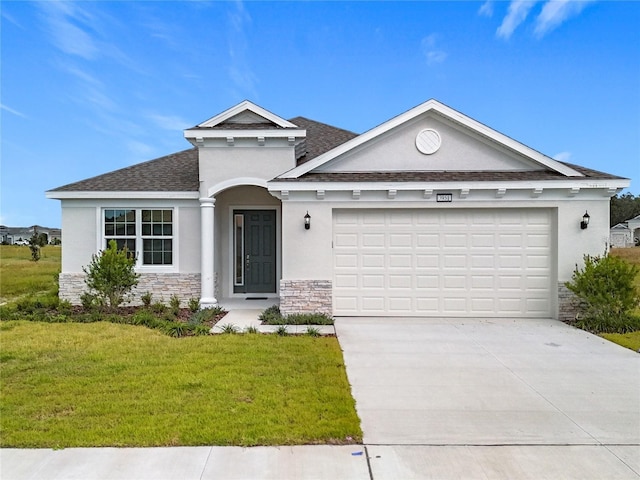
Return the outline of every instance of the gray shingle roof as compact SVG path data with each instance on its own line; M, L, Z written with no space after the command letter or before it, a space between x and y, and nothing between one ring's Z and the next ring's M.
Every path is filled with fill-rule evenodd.
M558 172L547 170L537 170L533 171L398 171L376 172L330 172L308 173L298 178L285 178L272 180L286 182L425 182L447 182L460 181L464 182L481 181L529 181L552 180L565 180L569 178ZM589 179L619 179L620 177L575 165L565 164L583 174Z
M150 191L154 192L173 191L187 192L199 190L198 152L196 148L186 150L80 181L49 190L53 192L76 191ZM306 147L306 154L299 159L299 164L307 161L357 136L355 133L310 120L303 117L297 117L290 121L299 127L307 130Z
M307 150L307 154L298 159L298 165L302 164L358 136L356 133L302 117L296 117L288 121L307 131L306 144Z
M49 190L53 192L102 192L197 192L199 188L198 152L195 147L186 150ZM539 171L421 172L370 172L348 173L308 173L297 179L282 179L273 181L324 182L370 181L403 182L479 181L499 181L556 180L568 178L561 174L546 170ZM358 134L302 117L294 117L290 122L307 131L305 147L307 152L298 159L298 166L358 136ZM600 179L613 179L622 178L576 165L565 164L584 174L587 178Z
M186 192L199 190L198 152L196 147L121 169L67 185L51 190L59 192L66 191L163 191Z

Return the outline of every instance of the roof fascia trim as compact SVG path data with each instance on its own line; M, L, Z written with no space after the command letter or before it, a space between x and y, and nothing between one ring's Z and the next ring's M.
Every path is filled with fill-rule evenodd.
M297 128L297 126L286 120L247 100L246 100L238 104L211 118L197 125L197 127L211 127L223 122L244 111L248 110L283 128Z
M45 196L49 199L58 199L62 200L67 199L130 199L134 200L141 199L157 199L170 200L199 199L199 192L195 191L182 192L178 191L161 191L157 192L143 191L51 191L46 191Z
M306 137L306 129L270 130L261 130L257 129L253 130L243 130L239 129L219 130L217 129L207 130L196 128L194 129L188 129L184 131L184 137L188 139L199 138L224 138L228 137L241 138L249 138L262 137L271 138L294 137Z
M383 181L375 182L301 182L297 181L289 182L284 181L268 182L268 192L293 191L314 191L318 190L333 191L365 190L374 191L388 190L390 188L401 191L418 190L457 190L467 188L477 190L504 188L508 190L525 190L539 188L546 190L561 190L574 188L583 189L603 189L620 191L630 186L630 179L614 179L598 180L581 178L577 177L564 180L520 181L473 181L461 182L457 181L445 182L387 182Z
M277 178L297 178L351 150L385 133L422 114L433 111L482 135L552 170L569 177L585 177L581 173L477 121L433 99L426 102L411 109L356 137L302 165L282 174Z

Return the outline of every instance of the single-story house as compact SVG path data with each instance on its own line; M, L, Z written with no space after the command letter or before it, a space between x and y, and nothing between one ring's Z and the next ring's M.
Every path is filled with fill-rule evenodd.
M28 245L30 239L36 231L39 234L45 234L47 238L47 243L52 244L59 243L61 240L61 230L58 228L51 228L35 225L28 227L8 227L0 224L0 242L5 244L14 245Z
M610 228L610 243L611 247L623 248L636 246L640 240L640 215L635 217Z
M183 132L192 148L45 192L48 198L61 200L63 243L60 296L77 304L85 287L82 267L112 239L136 252L140 282L136 293L152 292L156 298L199 298L203 306L213 306L227 299L265 297L279 301L283 313L318 311L340 316L521 317L564 318L570 296L564 285L585 254L602 254L609 242L609 198L631 184L628 179L557 161L437 101L430 100L360 135L303 117L287 120L247 100Z

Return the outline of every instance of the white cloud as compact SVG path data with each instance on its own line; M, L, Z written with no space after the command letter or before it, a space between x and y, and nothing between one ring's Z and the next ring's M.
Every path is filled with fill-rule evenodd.
M173 132L180 131L191 126L189 122L180 117L173 115L151 114L147 117L159 127L163 129L173 131Z
M594 0L553 0L545 3L540 14L536 19L536 24L534 30L534 34L539 38L559 26L571 17L578 15L589 3L593 3Z
M233 8L229 10L227 16L230 27L228 37L230 64L227 68L227 71L233 86L239 90L239 96L246 98L258 98L256 85L258 80L247 60L247 53L249 49L246 31L251 24L252 20L242 1L236 1Z
M421 49L427 61L427 65L431 66L436 64L441 63L447 58L448 54L444 51L439 48L437 44L438 35L434 33L422 38L421 45Z
M567 151L563 151L563 152L558 153L553 156L554 159L563 162L568 162L572 157L572 153Z
M499 28L497 30L497 36L506 39L510 38L515 30L527 17L531 9L535 5L536 1L520 0L512 0L509 6L507 14Z
M479 15L488 17L492 17L493 16L494 8L493 10L494 5L494 1L492 0L488 0L483 3L478 12Z
M26 115L18 111L11 108L6 105L0 103L0 109L8 112L20 117L24 118L28 118Z
M137 157L147 157L152 156L154 151L154 147L142 142L135 140L127 140L127 146L130 152L132 153Z
M55 46L65 53L79 56L86 59L93 59L97 57L100 51L93 38L86 30L90 28L91 24L94 20L93 16L84 10L75 2L43 2L39 4L42 9L42 16L48 28Z

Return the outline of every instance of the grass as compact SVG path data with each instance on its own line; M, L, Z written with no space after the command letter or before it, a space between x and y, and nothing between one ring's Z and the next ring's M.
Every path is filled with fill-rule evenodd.
M47 291L57 291L57 276L61 268L61 246L47 246L42 248L40 261L36 262L32 261L30 249L26 246L0 245L0 303L14 300L24 295L35 294Z
M636 352L640 352L640 331L633 332L622 334L609 333L607 334L601 334L602 337L610 341L618 344L622 346L630 349Z
M0 357L0 447L45 448L120 446L228 445L278 445L361 442L362 437L338 342L334 337L239 335L208 336L174 339L147 328L101 322L89 324L48 324L36 322L6 321L0 323L1 352Z

